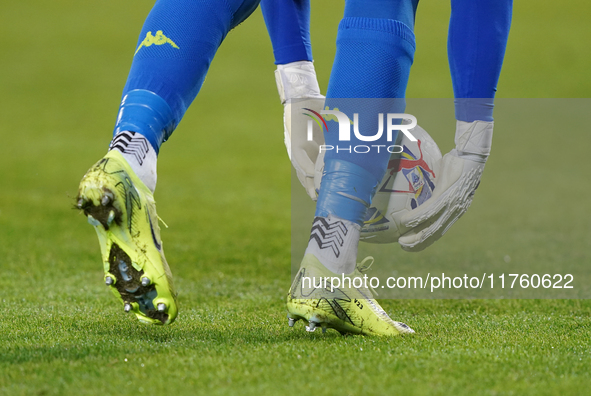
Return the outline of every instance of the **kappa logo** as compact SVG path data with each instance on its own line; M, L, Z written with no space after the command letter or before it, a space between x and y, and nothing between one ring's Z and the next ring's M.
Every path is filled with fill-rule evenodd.
M147 32L146 36L137 49L134 55L137 54L142 47L148 47L152 45L159 45L170 44L174 49L179 49L179 46L173 41L169 38L164 35L162 30L158 30L155 36L153 36L151 31Z

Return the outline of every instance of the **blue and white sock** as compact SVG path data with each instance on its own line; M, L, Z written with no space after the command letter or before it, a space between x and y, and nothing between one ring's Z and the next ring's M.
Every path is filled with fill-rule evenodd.
M123 131L114 136L108 150L118 150L127 161L132 169L140 179L153 193L155 189L157 181L157 156L156 152L148 140L142 135L138 133L130 131Z
M356 223L330 215L323 217L315 217L312 225L311 234L308 246L305 253L314 255L329 269L333 272L339 274L343 273L350 274L355 268L361 226Z
M331 109L337 108L352 119L352 113L359 112L356 102L345 98L404 98L415 48L413 28L416 5L415 0L395 0L388 2L369 0L348 0L345 7L345 18L340 22L337 40L337 50L327 93L326 105ZM336 273L351 273L355 268L360 229L378 184L386 169L390 154L385 150L368 154L332 150L326 153L324 171L316 209L314 224L307 251L314 253L327 268ZM338 124L331 121L325 136L326 145L338 146ZM403 113L405 105L403 100L388 102L388 112ZM371 144L388 145L385 133L382 138ZM353 137L348 143L352 146L366 143ZM321 239L322 232L326 236Z
M259 0L226 0L222 2L215 0L158 0L145 21L135 51L133 61L124 90L115 128L111 148L121 151L139 177L152 191L156 187L156 160L161 144L170 137L199 91L217 49L230 30L246 19L258 5Z

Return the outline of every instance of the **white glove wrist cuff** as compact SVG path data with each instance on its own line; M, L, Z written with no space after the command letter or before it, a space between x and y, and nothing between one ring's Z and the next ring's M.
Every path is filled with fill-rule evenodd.
M484 157L488 157L490 153L492 144L493 130L494 122L478 121L471 122L457 121L455 139L457 153L461 156L464 155L476 155Z
M293 99L308 98L323 98L320 91L314 67L312 61L298 61L282 65L277 65L277 69L275 72L275 77L278 91L280 96L282 105Z

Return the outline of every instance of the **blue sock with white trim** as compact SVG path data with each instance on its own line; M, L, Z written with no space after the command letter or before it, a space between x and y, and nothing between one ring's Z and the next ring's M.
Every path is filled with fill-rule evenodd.
M135 51L134 58L124 91L110 149L117 149L122 152L136 173L153 190L155 186L156 158L162 143L169 138L201 88L212 60L218 48L230 30L246 19L258 5L259 0L158 0L145 21ZM138 154L138 150L145 145L143 139L150 143L146 153ZM141 164L134 160L146 154ZM142 169L150 166L150 170Z
M337 108L353 121L353 113L359 113L361 121L365 115L372 119L360 124L360 133L365 136L376 135L377 113L404 113L404 100L392 101L368 101L367 98L404 98L415 48L413 28L416 1L398 0L390 2L349 0L345 8L345 18L340 22L337 40L337 50L327 93L326 106L331 110ZM355 267L360 228L376 188L386 169L390 153L386 150L373 150L368 153L355 152L354 147L369 144L351 133L351 140L344 143L352 150L328 150L325 157L325 167L316 209L315 219L307 252L315 254L327 268L337 273L351 273ZM339 141L338 124L332 120L325 135L326 146L336 147L344 145ZM381 137L370 144L388 146L387 134L383 133ZM348 98L366 99L357 101ZM375 14L367 15L368 10Z

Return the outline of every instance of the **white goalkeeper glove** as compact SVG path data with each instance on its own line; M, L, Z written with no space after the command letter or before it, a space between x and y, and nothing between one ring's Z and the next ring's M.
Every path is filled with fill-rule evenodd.
M414 228L399 238L399 243L404 250L414 252L420 251L428 247L444 235L449 229L468 209L472 201L475 191L479 184L484 167L491 150L493 131L493 122L475 121L470 123L457 120L456 134L455 138L456 148L447 153L441 160L438 180L432 197L416 209L410 212L402 218L403 225Z
M319 112L323 109L325 97L321 95L314 67L311 61L299 61L283 65L278 65L275 74L277 86L281 101L284 106L284 126L285 144L290 159L299 180L310 197L316 202L317 196L314 184L314 171L320 145L324 144L324 137L322 131L314 123L313 128L313 141L307 141L307 123L309 119L304 113L306 108Z

